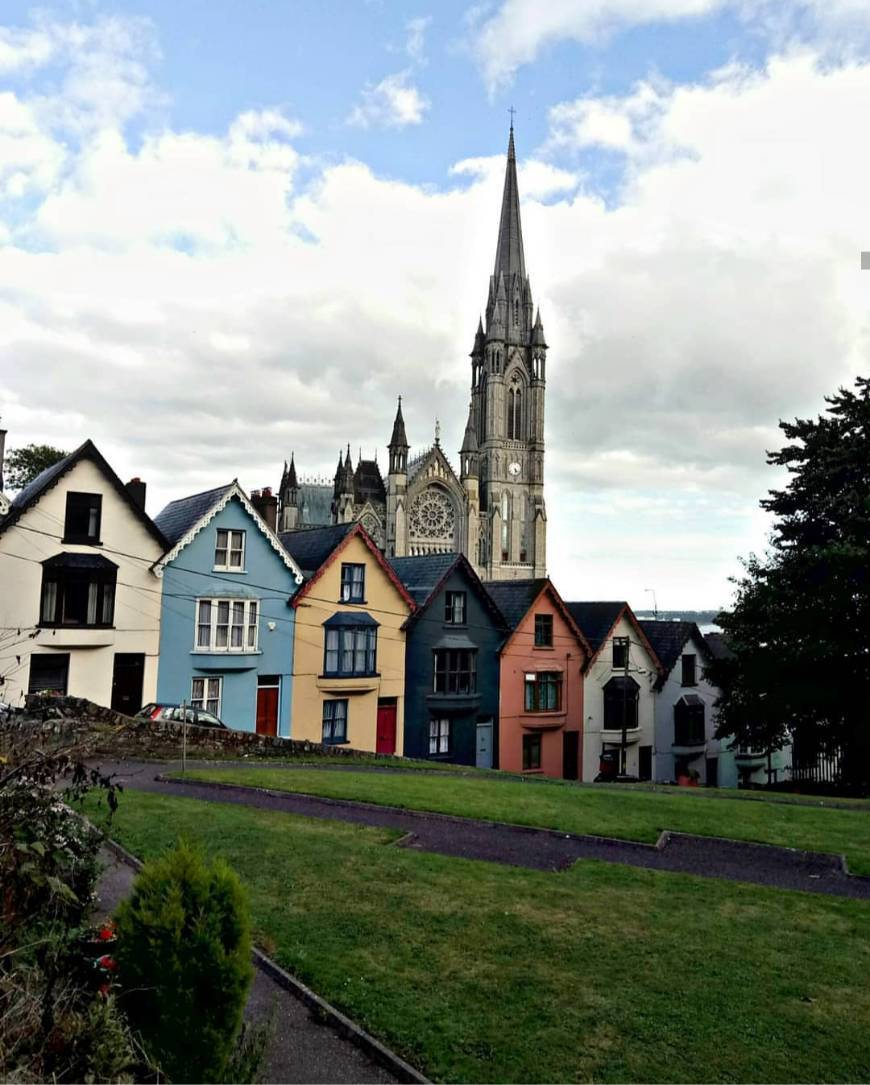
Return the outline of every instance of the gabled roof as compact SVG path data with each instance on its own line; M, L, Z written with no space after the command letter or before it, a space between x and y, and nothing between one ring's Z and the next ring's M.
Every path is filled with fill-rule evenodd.
M677 661L681 657L684 646L694 635L705 656L710 652L696 622L677 620L639 620L640 625L654 649L664 669L664 678L670 673Z
M289 532L282 533L281 539L285 546L296 547L300 542L304 546L303 537L321 533L323 537L321 544L322 559L318 565L310 569L310 574L304 585L291 601L295 609L306 596L311 594L312 587L320 578L326 567L341 554L353 538L358 537L368 549L376 563L384 572L412 613L416 610L416 603L372 539L359 522L349 524L337 525L317 531ZM309 561L313 553L313 547L309 554ZM326 536L331 530L332 536Z
M313 575L350 533L354 526L353 522L336 525L279 533L281 543L297 564L306 577Z
M158 520L167 525L175 537L170 540L171 548L151 567L158 577L162 577L165 567L176 559L180 554L214 519L233 499L238 500L271 547L293 575L297 584L301 584L303 579L302 571L292 557L281 544L277 536L261 517L239 485L236 479L230 484L170 503L158 516Z
M54 486L81 461L88 460L98 467L134 516L157 543L164 549L167 545L167 540L155 523L133 499L126 487L90 439L88 439L74 451L42 472L16 495L7 514L0 522L0 535L15 524L27 510L34 506L46 492Z
M599 654L619 620L624 616L635 630L640 644L647 652L660 674L663 673L663 667L656 652L630 606L626 601L582 602L568 602L566 606L579 626L587 636L593 647L595 657Z
M541 595L545 593L549 595L564 619L590 658L592 654L592 648L583 630L579 627L550 579L545 577L521 580L487 582L484 586L505 619L511 632L515 632L520 623ZM507 643L513 638L509 637Z
M439 592L449 577L457 570L463 571L474 590L491 614L496 625L506 631L507 624L497 605L465 556L457 553L446 553L392 558L390 563L418 606L418 611L407 620L408 627L419 618Z

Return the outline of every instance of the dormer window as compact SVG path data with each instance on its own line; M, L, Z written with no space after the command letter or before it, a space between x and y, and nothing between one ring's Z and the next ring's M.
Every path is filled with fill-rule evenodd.
M63 542L75 544L98 544L100 540L102 494L67 492Z
M237 530L217 529L214 563L214 569L218 571L244 571L245 530Z
M341 572L341 591L340 602L360 603L365 601L365 565L356 563L342 563Z

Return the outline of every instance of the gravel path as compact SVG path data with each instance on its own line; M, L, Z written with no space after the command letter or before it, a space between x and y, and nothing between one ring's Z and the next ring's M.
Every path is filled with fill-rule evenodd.
M349 1040L315 1018L309 1008L259 968L255 968L253 982L244 1015L248 1023L272 1025L258 1081L268 1083L391 1083L399 1080ZM111 914L130 891L135 874L133 869L106 848L100 854L105 866L99 882L95 918L100 919Z
M547 871L562 871L579 859L596 859L663 871L679 872L775 887L870 900L870 878L849 875L840 856L716 838L665 832L655 845L553 831L351 801L233 785L167 779L157 774L175 772L179 765L123 762L104 766L104 771L115 772L126 787L188 798L238 804L310 817L399 830L405 835L399 844L408 848Z

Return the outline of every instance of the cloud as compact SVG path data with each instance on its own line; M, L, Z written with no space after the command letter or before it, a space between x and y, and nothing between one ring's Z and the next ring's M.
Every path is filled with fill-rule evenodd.
M401 127L420 124L430 104L411 80L410 69L387 76L376 85L366 85L361 94L361 100L354 108L348 118L348 123L362 128L375 127Z
M418 65L425 65L425 35L432 20L431 16L413 18L406 25L406 38L405 49L406 53L413 64Z

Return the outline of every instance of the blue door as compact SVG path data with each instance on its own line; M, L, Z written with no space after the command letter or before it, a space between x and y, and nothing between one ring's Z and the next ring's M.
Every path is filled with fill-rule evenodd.
M492 768L492 738L493 724L491 719L478 721L477 726L476 763L476 767L487 768Z

